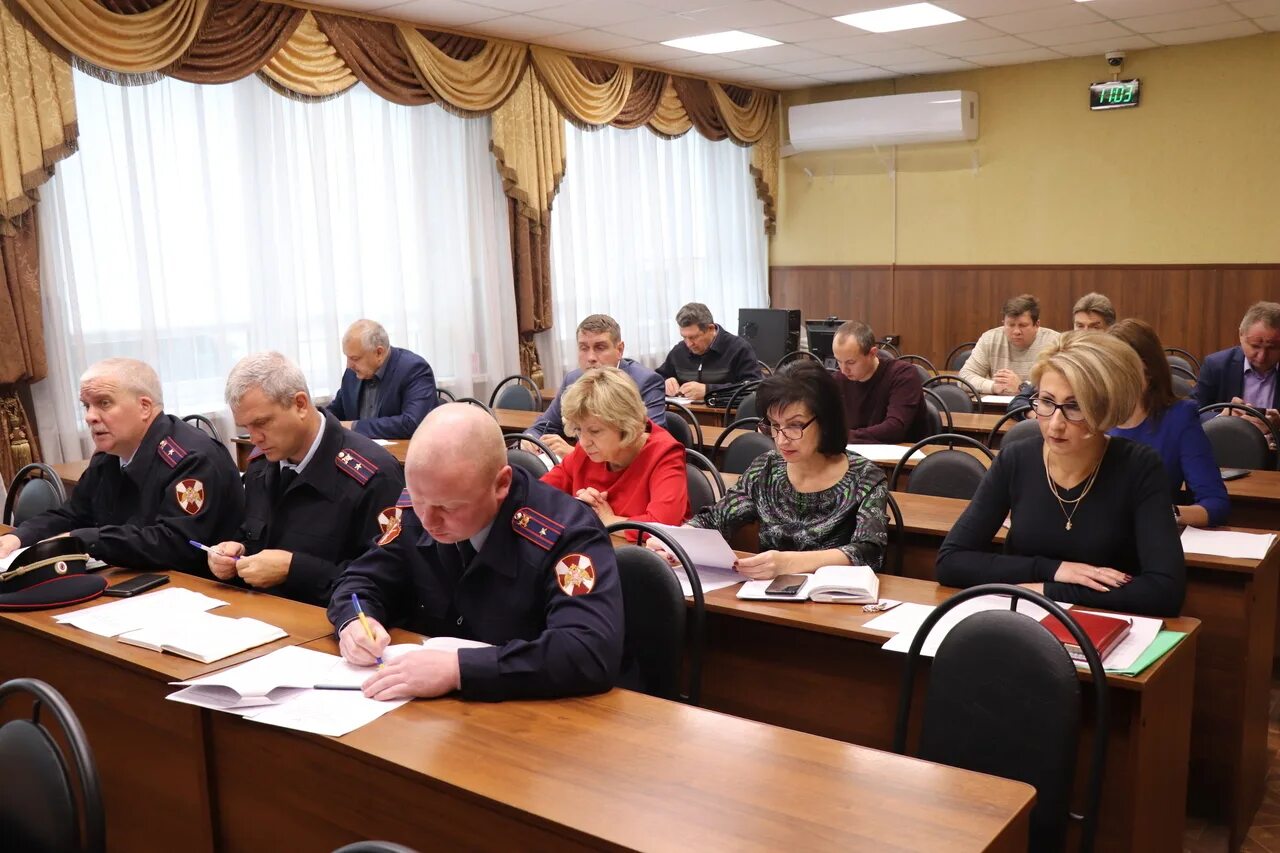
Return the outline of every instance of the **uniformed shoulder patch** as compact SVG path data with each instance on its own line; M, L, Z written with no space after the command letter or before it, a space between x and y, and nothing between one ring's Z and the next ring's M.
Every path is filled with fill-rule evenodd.
M394 524L384 529L382 533L377 540L376 544L380 547L385 547L397 538L401 532L402 526L398 519ZM380 526L383 521L381 515L379 521Z
M174 485L178 506L189 515L196 515L202 507L206 498L205 486L199 479L186 478Z
M392 506L386 508L379 512L377 519L381 533L386 534L392 527L398 527L401 523L403 511L399 506Z
M596 580L596 573L591 560L587 555L579 553L571 553L559 560L555 566L556 580L559 587L566 595L573 596L584 595L590 593L594 587Z
M517 533L545 550L550 550L555 544L565 527L527 506L519 509L513 514L512 521L513 530Z
M409 490L405 487L400 495L395 505L398 508L403 509L412 507L412 502Z
M160 440L157 446L157 454L169 467L175 468L182 459L189 455L187 451L178 444L174 438L167 437Z
M335 459L335 463L339 469L350 476L363 486L379 471L377 466L358 453L345 447L339 451Z

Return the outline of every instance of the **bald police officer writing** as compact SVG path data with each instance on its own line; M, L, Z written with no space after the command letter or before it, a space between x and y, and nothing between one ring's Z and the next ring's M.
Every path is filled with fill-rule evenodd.
M433 636L454 636L489 643L490 647L446 651L422 650L399 656L372 674L363 685L364 694L373 698L432 697L458 690L468 699L489 700L567 696L608 690L618 674L623 644L623 606L613 547L591 508L507 465L501 431L485 411L463 404L447 404L432 411L412 439L406 463L408 489L400 502L398 523L381 536L373 549L350 564L336 588L327 615L338 630L342 656L355 665L373 665L390 641L384 626L403 627ZM369 616L372 640L356 617L353 593Z
M321 414L312 403L305 378L300 369L279 352L262 352L245 357L231 370L224 395L237 424L246 429L255 446L244 476L246 517L236 540L220 542L207 556L209 570L221 580L241 582L249 586L320 607L328 603L332 587L349 561L363 554L393 514L404 483L398 461L372 440L343 427L332 414Z
M245 503L239 475L229 451L209 436L164 411L160 379L152 367L132 358L111 358L92 365L80 379L80 399L96 451L65 506L40 514L20 525L14 533L0 537L0 557L49 537L71 534L83 541L90 555L111 564L133 568L172 569L204 573L204 555L190 546L187 540L216 541L232 535L241 520Z

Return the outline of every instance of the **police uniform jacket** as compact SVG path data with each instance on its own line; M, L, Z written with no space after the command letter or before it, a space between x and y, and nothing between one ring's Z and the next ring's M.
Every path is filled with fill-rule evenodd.
M120 457L103 452L95 453L67 503L27 521L15 531L24 546L68 531L83 541L90 555L113 565L142 569L176 569L206 575L206 555L188 542L213 543L232 538L244 515L244 495L238 470L228 450L205 433L171 415L162 413L155 418L129 464L122 469Z
M435 542L425 530L403 494L399 527L380 537L378 546L350 564L336 588L327 614L338 629L355 617L351 596L355 592L366 612L387 627L404 627L429 635L467 638L489 643L492 647L458 651L463 698L486 700L566 696L609 690L618 674L623 646L623 603L613 546L595 514L580 502L533 479L521 469L514 468L512 485L480 550L464 569L461 545Z
M269 592L322 607L328 603L333 585L349 562L367 551L385 523L397 512L396 504L405 484L397 459L372 440L342 427L333 415L325 413L321 440L314 456L281 495L277 495L282 466L255 450L245 473L246 512L239 539L250 556L266 549L282 549L293 554L288 574L284 582Z

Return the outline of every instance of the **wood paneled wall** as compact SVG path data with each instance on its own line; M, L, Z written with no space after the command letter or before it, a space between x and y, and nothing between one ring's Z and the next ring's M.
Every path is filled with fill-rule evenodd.
M867 320L879 336L899 334L902 352L925 355L940 368L947 353L958 343L975 340L982 332L1001 323L1001 306L1008 297L1024 293L1035 294L1041 303L1041 324L1060 331L1071 328L1071 307L1080 296L1095 290L1110 297L1119 317L1142 317L1155 325L1165 345L1185 348L1198 358L1237 343L1239 322L1248 306L1259 300L1280 301L1280 264L1205 266L938 266L811 266L771 267L770 274L771 307L800 309L806 319L834 317Z

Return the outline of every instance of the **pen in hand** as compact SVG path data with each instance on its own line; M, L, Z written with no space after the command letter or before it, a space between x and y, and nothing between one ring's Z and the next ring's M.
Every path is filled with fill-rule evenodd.
M226 555L216 549L193 540L188 540L189 544L208 553L227 558L237 562L240 556L232 556Z
M376 643L375 637L371 627L359 601L356 593L352 593L351 597L353 605L356 611L357 617L360 621L370 641ZM375 660L378 667L381 668L384 664L383 660L381 656L376 656Z

